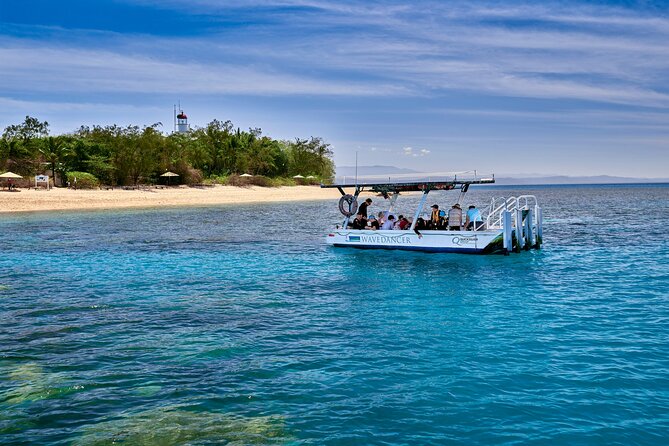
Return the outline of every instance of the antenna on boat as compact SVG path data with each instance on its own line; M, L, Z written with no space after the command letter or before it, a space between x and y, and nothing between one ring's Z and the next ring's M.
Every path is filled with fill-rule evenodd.
M357 190L358 182L358 151L356 151L355 164L355 184Z

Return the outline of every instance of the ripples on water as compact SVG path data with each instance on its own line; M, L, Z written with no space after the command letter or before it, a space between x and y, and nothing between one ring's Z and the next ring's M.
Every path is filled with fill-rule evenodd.
M329 249L323 245L324 228L339 220L334 203L314 203L113 212L62 213L4 216L0 220L0 421L0 443L13 444L318 444L547 444L659 444L669 442L669 240L665 228L669 211L669 186L490 188L472 190L468 199L482 206L492 194L536 193L545 210L545 249L511 256L477 256ZM454 198L434 194L433 200L445 204ZM407 196L406 212L417 199Z

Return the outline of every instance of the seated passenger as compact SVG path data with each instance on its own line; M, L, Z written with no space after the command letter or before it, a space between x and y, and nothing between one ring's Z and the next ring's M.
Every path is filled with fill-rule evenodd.
M418 236L420 238L424 237L421 235L420 230L423 230L427 229L427 225L424 219L420 217L416 220L416 224L414 227L414 231Z
M466 214L466 218L465 227L467 230L480 229L483 225L482 217L479 210L474 205L470 205Z
M365 229L367 225L367 221L365 217L361 214L358 214L354 220L352 224L352 228L355 229Z
M369 218L368 223L368 225L369 229L376 230L380 229L380 226L378 220L373 215Z
M448 220L446 212L440 209L439 214L439 224L437 228L435 229L442 230L446 230L448 227Z
M440 207L436 204L435 204L431 206L432 210L431 216L428 224L429 228L435 230L439 229L442 224L442 217L439 208Z
M419 230L423 230L427 229L427 224L423 218L421 217L419 217L416 221L415 229Z
M462 211L459 204L456 202L448 212L448 229L451 230L457 230L457 231L461 230L462 222Z
M391 215L388 215L387 219L383 224L380 229L383 230L392 230L394 227L394 223L395 219L394 215L390 214Z
M396 229L403 230L409 229L410 225L410 223L408 219L402 215L400 215L396 224Z

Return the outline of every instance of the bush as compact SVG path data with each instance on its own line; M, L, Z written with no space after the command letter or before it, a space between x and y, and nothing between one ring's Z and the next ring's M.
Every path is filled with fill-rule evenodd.
M202 171L199 170L194 168L188 168L185 175L185 180L187 184L201 184L203 181L203 176Z
M226 175L211 175L211 176L203 181L204 184L219 184L223 185L228 184L228 176Z
M85 172L67 172L67 182L69 182L71 187L75 187L78 189L92 189L99 188L100 182L97 177L89 173Z
M224 184L226 185L238 187L248 187L251 185L249 179L253 177L240 177L239 175L233 174L227 177L225 182Z
M250 177L244 177L237 175L229 175L223 184L238 187L249 187L251 186L268 187L296 186L295 180L291 178L271 178L261 175L257 175Z
M272 179L273 185L274 187L293 186L297 185L295 180L292 178L278 177Z

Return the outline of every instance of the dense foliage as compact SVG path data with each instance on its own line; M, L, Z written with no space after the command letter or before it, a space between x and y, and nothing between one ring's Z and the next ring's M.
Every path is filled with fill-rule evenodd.
M60 185L68 180L68 172L86 173L104 185L132 185L158 183L163 172L171 171L180 175L170 183L199 183L203 181L225 182L226 178L240 178L236 175L247 173L256 176L273 178L290 177L297 175L330 178L334 172L331 148L321 138L299 139L292 141L279 141L263 135L260 129L236 130L230 121L223 122L214 120L202 128L197 128L185 134L177 133L166 135L160 131L161 123L141 128L137 126L83 126L73 133L50 137L48 124L28 115L23 123L7 126L0 140L0 169L9 170L27 177L52 171Z

